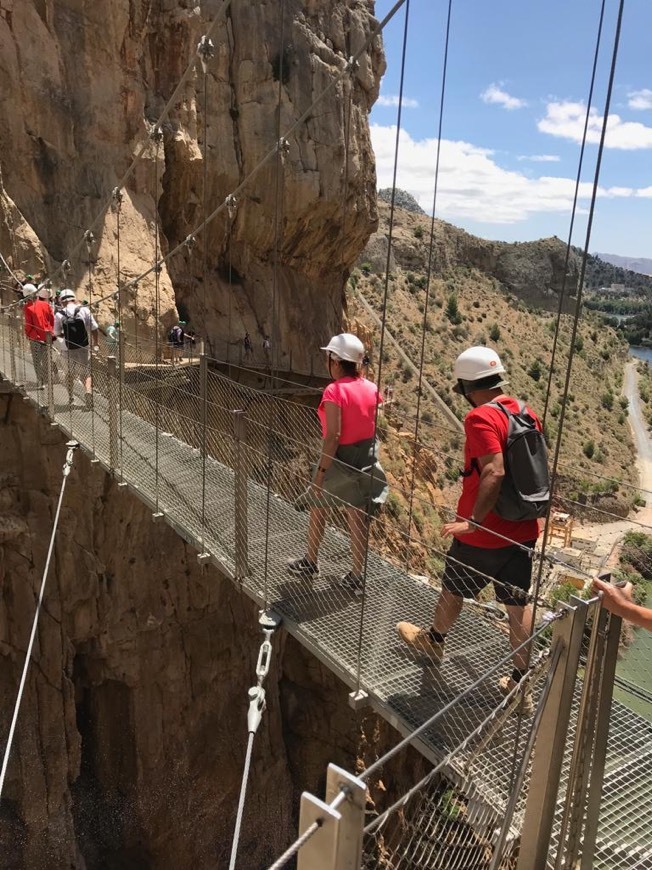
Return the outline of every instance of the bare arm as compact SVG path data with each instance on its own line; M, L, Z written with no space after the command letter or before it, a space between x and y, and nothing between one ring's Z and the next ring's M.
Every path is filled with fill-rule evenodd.
M445 524L442 529L443 535L461 535L472 532L475 524L481 525L496 503L505 474L503 452L483 456L478 459L480 470L480 478L477 496L472 513L473 522L466 519L458 520L454 522Z
M325 473L332 463L338 446L341 432L341 410L339 406L332 402L326 401L324 406L326 425L326 435L322 443L322 448L318 464L318 470L315 480L316 486L321 486Z
M637 605L632 599L632 584L628 583L624 588L617 587L596 578L593 582L592 586L594 593L602 593L602 604L607 610L640 627L652 631L652 609Z

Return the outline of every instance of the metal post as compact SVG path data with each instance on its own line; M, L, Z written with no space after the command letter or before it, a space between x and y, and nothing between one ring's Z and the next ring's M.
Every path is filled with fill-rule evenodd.
M53 340L51 336L46 339L46 355L47 377L47 391L48 413L50 420L54 421L55 417L54 402L54 397L53 358Z
M235 578L241 581L249 575L248 556L248 510L247 487L248 478L246 464L246 419L244 410L234 410L234 467L235 477L234 481L235 497L234 501L235 553Z
M206 449L207 405L208 400L207 385L207 376L208 372L207 357L204 351L203 339L200 346L199 363L199 376L200 380L199 384L201 407L201 432L199 440L200 450L203 459L206 455Z
M108 391L109 431L109 464L112 471L115 472L118 464L118 410L119 388L117 366L117 361L115 355L110 355L107 359Z
M588 798L586 806L586 820L582 844L581 870L591 870L594 863L594 853L597 834L609 728L614 681L617 662L622 620L618 617L601 610L599 616L599 630L604 629L606 636L603 663L597 689L598 697L596 704L597 714L595 722L594 743L589 781L587 787Z
M9 318L9 340L10 362L10 370L11 380L14 385L17 381L16 372L16 324L17 322L15 314Z
M558 791L566 738L587 612L586 602L572 596L565 618L554 622L552 650L554 654L557 644L562 647L558 666L553 677L548 698L537 735L529 789L523 825L517 870L539 870L546 865Z

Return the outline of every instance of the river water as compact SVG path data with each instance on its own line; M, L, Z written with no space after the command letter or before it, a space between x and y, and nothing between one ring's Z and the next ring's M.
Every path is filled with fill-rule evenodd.
M618 663L617 672L619 676L652 693L652 633L643 629L635 629L635 641ZM629 366L625 373L625 392L630 401L630 419L641 466L641 486L649 488L647 460L652 454L652 439L648 430L642 421L633 366ZM624 692L616 687L614 694L620 701L652 721L652 703L633 697L630 693ZM634 357L652 364L652 348L644 347L630 347L630 354ZM647 599L647 606L652 607L652 593Z

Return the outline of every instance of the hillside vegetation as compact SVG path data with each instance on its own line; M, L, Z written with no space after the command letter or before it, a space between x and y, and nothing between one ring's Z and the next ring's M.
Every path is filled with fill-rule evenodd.
M418 366L423 342L425 380L435 388L444 402L461 421L469 405L451 392L453 362L468 345L485 344L496 349L509 372L510 392L528 401L542 417L557 325L558 294L563 282L566 248L558 238L516 245L481 240L443 222L436 222L434 252L424 335L430 223L423 215L396 209L389 272L386 276L389 206L379 201L380 223L348 284L348 316L372 346L373 363L378 377L380 328L361 303L359 293L381 318L387 288L386 329L395 337L404 353ZM569 393L563 397L572 325L571 313L563 313L559 326L556 368L551 384L545 430L553 452L564 400L567 410L560 456L560 492L580 502L597 504L602 509L624 514L632 505L632 492L603 478L635 483L634 452L627 420L627 401L620 395L627 347L612 328L606 326L591 312L585 312L578 327ZM454 506L462 455L461 427L454 426L427 392L423 391L418 441L425 446L414 453L418 376L386 337L380 375L382 389L393 386L393 394L383 422L384 462L394 485L391 508L398 517L406 511L408 502L399 491L410 488L413 471L422 505ZM567 291L575 290L579 262L573 255L568 265ZM419 525L430 525L429 533L436 532L439 522L427 508ZM569 312L576 298L568 296Z

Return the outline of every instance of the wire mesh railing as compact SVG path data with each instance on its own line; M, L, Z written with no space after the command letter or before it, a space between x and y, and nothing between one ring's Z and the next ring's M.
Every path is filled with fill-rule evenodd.
M510 658L505 606L495 602L491 586L475 601L465 601L462 614L449 636L443 664L424 651L408 648L396 635L395 624L403 619L426 628L437 605L444 563L455 566L438 531L442 521L451 517L454 488L436 495L424 487L410 495L392 480L393 498L413 496L414 512L432 520L421 529L390 504L384 514L371 520L365 582L360 589L341 584L351 560L350 528L345 505L331 511L320 553L320 574L313 578L289 576L286 562L304 552L308 527L307 513L295 511L295 501L310 491L312 468L322 440L312 397L299 390L281 395L232 381L221 371L209 369L205 356L198 365L153 365L148 349L133 347L121 336L118 355L107 358L104 342L93 362L93 403L86 405L82 383L75 383L71 402L67 393L65 355L51 347L51 383L38 391L33 357L18 315L0 316L0 362L4 376L21 387L25 395L150 505L156 517L164 518L263 605L271 602L284 616L287 627L351 686L406 733L412 732L483 676L490 663ZM644 522L615 535L609 544L603 524L597 524L594 506L588 505L584 516L576 507L570 538L556 528L543 568L539 602L548 609L586 585L599 566L652 577L652 561ZM474 746L472 765L463 751L451 756L444 775L460 790L464 818L471 816L468 807L504 806L510 795L504 772L513 768L523 743L514 706L491 738ZM418 745L435 766L467 740L505 701L493 678L467 696ZM650 705L642 669L618 682L615 715L640 732ZM636 634L624 646L622 662L638 661ZM613 851L624 846L608 808L604 828L615 827ZM441 808L436 789L425 798L424 808ZM468 782L473 781L476 791L469 797ZM391 449L388 436L383 436L385 449ZM620 804L631 807L627 794Z

